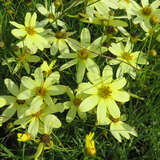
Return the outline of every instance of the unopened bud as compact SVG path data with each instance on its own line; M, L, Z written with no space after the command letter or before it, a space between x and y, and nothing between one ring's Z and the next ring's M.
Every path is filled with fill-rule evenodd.
M157 54L156 50L154 49L153 48L150 52L150 53L152 56L156 56Z

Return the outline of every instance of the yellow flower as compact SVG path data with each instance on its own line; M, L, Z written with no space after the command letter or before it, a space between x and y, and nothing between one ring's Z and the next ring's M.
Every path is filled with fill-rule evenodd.
M41 70L45 72L46 77L50 75L52 72L53 66L55 65L56 61L57 60L52 60L49 66L47 62L48 61L44 61L42 65L40 66Z
M45 149L49 149L53 147L53 141L51 139L49 134L43 134L41 137L40 142L38 146L37 151L36 151L34 160L38 160L38 159L41 154L44 148Z
M97 120L99 125L104 125L106 121L106 114L109 113L115 118L118 118L120 115L120 110L116 102L116 101L124 103L125 102L129 101L129 94L125 91L123 89L127 82L125 78L119 78L115 80L113 80L113 73L112 69L108 64L104 69L102 73L102 76L100 76L100 71L99 73L93 72L88 72L87 75L90 82L86 83L82 83L79 85L78 92L88 94L89 96L80 103L79 110L82 112L87 112L91 110L97 106Z
M24 38L24 40L17 44L18 46L22 47L26 46L27 47L33 51L36 51L38 49L43 50L44 48L48 48L49 46L48 42L45 38L40 35L40 33L44 32L44 29L40 27L37 27L36 24L37 15L35 12L31 17L31 13L28 12L25 17L25 25L19 24L13 21L10 21L11 24L18 28L19 29L14 29L10 32L17 38L20 39Z
M25 142L31 140L31 135L28 133L23 133L25 134L19 133L17 135L17 138L18 136L17 140L23 142Z
M125 121L126 117L127 116L123 115L117 118L113 118L112 116L108 114L106 118L106 123L107 125L110 124L110 131L111 133L114 137L115 138L120 142L122 142L121 136L129 140L130 138L130 134L137 137L138 136L137 133L134 128L130 126L124 122L122 121Z
M93 139L94 135L94 132L90 132L90 133L86 135L85 142L85 149L87 154L91 156L94 156L96 153L95 143Z

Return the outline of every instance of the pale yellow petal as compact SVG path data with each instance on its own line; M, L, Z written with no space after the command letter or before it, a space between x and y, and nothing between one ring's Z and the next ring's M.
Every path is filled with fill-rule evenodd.
M107 100L106 98L106 103L108 111L111 115L111 116L115 118L119 118L120 116L120 110L118 106L114 100L110 98L108 98Z
M86 99L82 101L79 107L79 111L82 112L86 112L91 110L97 105L99 100L98 96L94 95L92 96L90 96L86 98Z
M32 13L27 12L26 16L25 17L25 25L26 27L30 26L31 14Z
M20 29L24 29L25 28L24 25L19 24L13 21L10 21L10 25L11 24Z
M111 88L116 89L116 90L121 89L125 86L127 82L125 78L121 78L114 80L110 85Z
M99 125L103 125L106 124L106 114L107 110L105 102L103 99L101 99L98 104L97 111L97 120Z
M31 27L35 27L36 23L37 15L34 11L34 13L31 18L30 25Z
M23 29L14 29L10 32L17 38L21 38L25 36L26 35L26 31Z
M125 102L129 101L130 96L129 95L126 91L120 91L116 90L112 92L112 96L115 101L121 102Z

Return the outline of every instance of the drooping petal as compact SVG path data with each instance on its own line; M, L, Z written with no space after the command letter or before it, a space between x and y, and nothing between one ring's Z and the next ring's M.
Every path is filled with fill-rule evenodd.
M111 123L110 128L110 130L113 136L120 142L122 141L121 138L121 137L118 131L119 131L119 130L115 124L113 123Z
M69 49L65 41L66 40L61 39L63 40L59 40L58 43L58 47L61 54L69 53Z
M30 105L30 109L33 114L37 112L41 109L41 105L43 104L43 98L39 96L36 96L32 101Z
M86 68L85 63L84 65L83 61L78 61L80 62L76 65L78 65L77 68L76 80L78 84L82 82L85 72Z
M116 103L113 99L109 98L107 100L106 98L106 103L108 111L111 115L111 116L115 118L119 118L120 116L120 110Z
M94 95L88 97L82 101L79 107L79 111L81 112L85 112L89 111L95 107L98 103L99 99L98 96Z
M87 120L87 114L84 112L80 112L78 109L78 114L81 119L85 121Z
M17 96L19 93L19 89L17 85L11 80L9 79L5 79L5 84L10 93L14 95L15 96Z
M92 59L88 58L86 60L86 67L89 72L94 72L92 73L100 75L100 71L98 66Z
M35 138L38 132L39 126L39 122L38 118L34 117L34 119L33 117L28 127L28 133L30 133L33 138Z
M44 132L50 134L51 133L53 128L60 128L61 127L61 123L59 119L54 115L49 114L49 115L46 116L44 120Z
M107 111L105 101L102 99L101 99L98 104L97 111L97 120L99 125L103 125L106 124L106 113Z
M75 106L71 105L66 117L66 121L69 123L73 121L76 115L77 109Z

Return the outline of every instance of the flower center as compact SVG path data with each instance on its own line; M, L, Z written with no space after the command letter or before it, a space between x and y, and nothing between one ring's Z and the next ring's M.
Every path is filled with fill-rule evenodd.
M45 88L42 86L38 87L37 87L35 92L37 93L35 94L43 97L46 95L46 88Z
M79 58L83 59L87 59L89 54L88 50L83 48L84 49L80 49L78 52L78 54Z
M51 139L50 141L50 136L47 134L43 134L41 137L41 142L45 143L46 144L50 143Z
M130 0L124 0L128 3L130 3Z
M37 113L33 114L32 113L32 117L39 117L41 115L42 111L40 109Z
M82 101L80 98L76 98L73 100L73 104L77 107L79 106Z
M122 59L128 61L132 60L133 56L130 54L126 52L125 51L122 55Z
M109 20L105 18L101 18L103 19L100 19L101 24L106 25L109 23Z
M20 105L20 104L24 104L25 102L25 100L21 100L17 99L16 102L16 103Z
M30 27L25 27L26 32L31 36L33 36L36 32L33 27L32 27L28 26Z
M111 89L107 86L103 86L99 88L98 91L98 95L103 98L108 98L111 94L112 93Z
M20 54L18 57L19 61L24 62L26 58L24 54Z
M57 39L66 39L67 37L67 33L63 32L57 32L55 36L56 36Z
M115 123L121 120L119 119L121 118L114 118L110 115L109 114L109 119L113 122Z
M108 35L109 34L117 34L118 33L118 29L116 27L112 26L107 26L106 29L105 33Z
M54 20L55 16L51 13L48 14L48 19Z
M146 16L150 16L152 12L151 8L147 7L143 8L141 12L142 14L142 15Z

